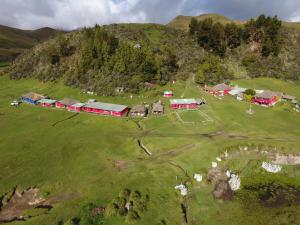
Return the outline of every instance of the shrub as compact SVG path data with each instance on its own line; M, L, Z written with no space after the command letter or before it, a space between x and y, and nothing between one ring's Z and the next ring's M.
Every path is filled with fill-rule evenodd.
M128 199L131 193L132 192L128 189L126 188L119 193L119 197L123 198Z
M105 216L110 217L114 216L118 214L119 208L117 204L113 203L109 204L106 208L105 212Z
M247 89L244 93L247 95L251 96L255 96L256 95L256 91L252 89Z
M140 218L139 214L135 211L129 211L129 212L126 218L126 222L129 224L132 224L139 220Z

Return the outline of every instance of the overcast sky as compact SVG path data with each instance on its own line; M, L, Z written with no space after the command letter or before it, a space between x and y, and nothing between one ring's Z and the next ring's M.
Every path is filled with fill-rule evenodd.
M33 29L47 26L62 29L73 29L85 26L92 26L97 23L104 24L126 22L142 22L167 23L173 18L178 15L197 15L205 13L219 13L235 19L244 19L257 16L262 13L270 15L277 15L282 19L293 21L300 21L300 0L0 0L1 5L0 10L0 24L15 27L26 29Z

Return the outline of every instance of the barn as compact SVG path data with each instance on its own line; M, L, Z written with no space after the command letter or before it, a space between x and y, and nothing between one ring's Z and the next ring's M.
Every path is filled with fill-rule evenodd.
M267 106L271 106L275 105L278 101L278 94L274 92L270 91L266 90L268 91L262 91L264 92L255 95L253 99L253 102L256 104Z
M41 105L41 106L50 108L55 107L56 100L48 99L42 99L37 102Z
M130 115L133 117L145 117L147 114L147 108L143 105L136 105L138 106L134 106L130 111Z
M128 106L123 105L119 105L107 103L97 102L93 102L95 103L89 103L82 107L82 111L103 115L109 115L113 116L120 117L124 115L128 112Z
M68 111L77 112L81 112L83 107L86 105L83 103L77 103L73 105L67 107Z
M220 84L219 84L213 87L205 87L205 91L206 91L211 94L219 96L224 96L229 94L229 92L233 89L230 86L224 83Z
M22 94L21 99L22 101L27 103L36 105L38 104L40 100L47 98L46 96L39 94L31 92L28 93L23 95Z
M78 101L73 99L65 98L64 99L56 102L56 108L68 108L68 107L73 105L77 103L81 103Z
M164 107L159 100L158 102L154 103L153 102L151 113L152 111L152 114L156 115L160 115L164 114Z
M164 91L164 92L163 96L167 98L173 97L173 92L171 91Z
M197 99L174 99L170 100L171 109L193 109L197 108L201 105L205 104L205 101Z

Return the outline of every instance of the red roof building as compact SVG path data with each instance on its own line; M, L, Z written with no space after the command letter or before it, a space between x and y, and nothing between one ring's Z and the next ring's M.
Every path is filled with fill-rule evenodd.
M79 101L72 99L66 98L60 101L57 101L56 104L56 108L68 108L68 107L77 103L81 103Z
M279 99L278 95L274 92L270 91L264 91L264 92L257 94L254 96L253 101L256 104L267 106L271 106L275 105L278 101Z
M38 101L38 105L39 104L43 107L45 107L50 108L55 107L56 100L48 99L42 99Z
M82 111L93 113L101 115L108 115L113 116L120 117L128 113L128 106L120 105L105 103L97 102L93 102L95 103L89 103L82 107Z
M164 91L164 92L163 96L167 98L173 97L173 92L171 91Z
M81 112L83 107L86 105L83 103L77 103L73 105L67 107L68 111L75 112Z
M206 91L211 94L219 96L224 96L229 94L229 92L233 89L228 85L227 85L224 83L220 84L219 84L213 87L206 87L205 90Z
M174 99L170 100L171 109L193 109L197 108L201 105L205 104L206 103L202 100L190 99Z

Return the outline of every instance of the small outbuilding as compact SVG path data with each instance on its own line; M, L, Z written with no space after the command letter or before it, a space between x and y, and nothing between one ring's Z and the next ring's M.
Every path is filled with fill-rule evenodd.
M21 100L26 103L37 105L40 100L48 98L46 96L32 92L30 92L21 96Z
M152 114L159 115L165 114L164 113L164 106L160 103L162 102L155 102L157 103L153 103L152 108Z
M244 100L244 93L239 93L236 97L237 100L242 101Z
M37 102L43 107L45 107L50 108L55 107L56 100L48 99L42 99Z
M86 105L83 103L77 103L73 105L67 107L68 111L75 112L81 112L83 107Z
M67 98L64 99L60 101L57 101L56 104L56 108L68 108L68 107L73 105L77 103L81 103L77 100Z
M282 101L288 102L292 102L297 98L294 96L284 94L281 99L282 99Z
M170 100L171 109L193 109L197 108L202 105L206 103L205 102L204 100L196 99L174 99Z
M167 98L173 97L174 95L172 91L164 91L164 92L163 96Z
M130 111L130 115L133 117L143 117L147 116L147 108L143 105L136 105L138 106L134 106Z

